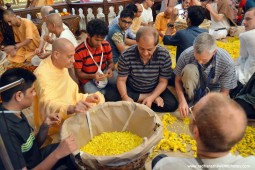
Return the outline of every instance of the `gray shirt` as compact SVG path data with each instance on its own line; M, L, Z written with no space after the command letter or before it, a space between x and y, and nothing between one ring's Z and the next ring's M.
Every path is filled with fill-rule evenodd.
M234 63L228 52L224 49L218 48L215 57L216 55L215 75L214 77L209 84L210 90L213 91L219 91L223 88L228 90L233 89L237 86L237 82L235 70ZM184 51L183 52L178 60L176 67L174 70L175 75L180 76L183 69L187 64L193 64L197 65L198 64L194 56L194 51L193 47L190 47ZM209 73L212 67L212 63L206 67L202 67L202 72L204 80L207 80L208 76Z

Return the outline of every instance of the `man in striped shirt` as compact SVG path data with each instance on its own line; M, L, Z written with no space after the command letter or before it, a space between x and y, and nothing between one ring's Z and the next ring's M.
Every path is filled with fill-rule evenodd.
M237 84L237 80L235 74L235 70L233 61L227 51L216 46L216 41L213 36L207 33L201 33L195 40L192 47L190 47L181 53L180 57L175 68L174 72L176 76L175 81L175 85L178 99L179 103L179 111L182 117L188 116L189 110L187 98L189 100L190 104L198 101L194 101L198 93L198 89L205 85L207 92L212 91L218 91L225 95L228 95L230 90L235 88Z
M105 37L108 33L109 29L105 22L99 19L95 19L88 22L87 27L87 36L86 40L79 45L78 46L75 51L75 61L74 66L76 74L79 80L82 85L83 89L86 93L94 93L99 90L103 94L105 94L105 87L108 81L108 85L116 84L117 72L113 72L114 66L112 55L112 50L110 45L108 41L104 40Z
M137 45L134 45L129 48L120 56L118 64L118 69L117 88L115 93L112 89L106 92L110 94L106 96L106 100L115 101L121 100L134 102L138 102L146 105L153 110L159 112L167 112L176 110L178 104L176 99L172 93L167 89L168 80L171 76L172 71L171 68L171 61L169 53L166 49L158 45L158 33L155 28L146 26L139 29L137 33L136 38Z

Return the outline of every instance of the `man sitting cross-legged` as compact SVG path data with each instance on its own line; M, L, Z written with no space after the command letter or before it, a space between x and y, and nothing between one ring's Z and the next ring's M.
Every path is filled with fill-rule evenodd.
M99 19L95 19L88 22L87 27L87 37L76 49L75 56L74 54L75 59L74 68L75 68L75 72L83 88L84 92L89 93L93 93L99 90L103 94L105 94L105 87L110 85L116 84L117 72L114 72L114 65L112 57L111 47L109 43L104 39L107 34L109 30L107 24L103 21Z
M106 90L106 100L113 101L123 100L126 101L133 101L137 102L142 103L153 109L154 111L163 112L175 111L178 104L174 96L167 88L168 80L170 77L172 72L171 67L171 61L169 53L166 49L158 45L158 33L156 29L150 26L146 26L139 29L136 38L137 44L129 48L121 55L119 60L118 67L117 89L114 92L112 89Z

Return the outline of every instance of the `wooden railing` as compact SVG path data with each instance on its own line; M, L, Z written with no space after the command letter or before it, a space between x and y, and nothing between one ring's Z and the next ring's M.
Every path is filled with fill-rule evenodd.
M137 3L135 2L141 3L141 0L103 0L103 2L93 2L89 0L85 3L75 2L70 1L72 0L67 0L65 1L69 3L61 3L52 5L52 7L60 12L61 12L65 9L71 14L73 14L81 16L80 21L80 22L84 22L82 25L86 25L88 21L94 18L98 18L104 20L109 24L113 18L119 14L120 10L121 10L131 3ZM31 15L31 19L34 20L38 18L36 14L40 12L41 7L33 7L35 8L18 9L14 9L14 12L18 15L24 18L26 18L28 14ZM67 23L73 32L75 32L78 28L79 30L79 24L72 25L72 23L70 17L67 21ZM161 0L155 0L154 6L152 8L154 16L155 20L157 6L161 4ZM3 19L1 15L0 18L0 23L6 27L8 27L8 25L1 20ZM8 28L7 34L11 34L12 30ZM37 27L40 29L40 22L39 24L37 19ZM0 11L1 9L0 14L2 15L3 9L1 6ZM0 32L4 33L3 32L0 26ZM85 29L85 26L84 27L81 29Z

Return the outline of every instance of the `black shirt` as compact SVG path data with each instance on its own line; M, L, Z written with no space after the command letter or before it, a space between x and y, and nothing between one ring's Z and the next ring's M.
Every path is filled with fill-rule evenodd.
M9 156L14 169L22 169L23 167L27 167L28 169L32 169L42 161L42 157L34 135L32 127L29 124L24 114L21 111L21 118L20 118L14 114L10 113L1 113L1 111L6 109L2 109L2 105L0 105L0 133ZM0 169L5 169L2 160L0 160Z

